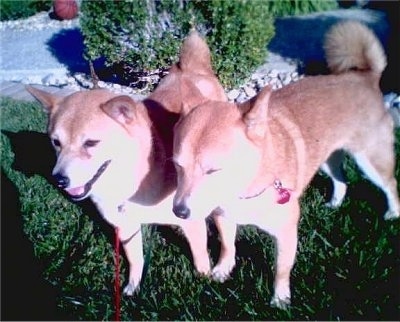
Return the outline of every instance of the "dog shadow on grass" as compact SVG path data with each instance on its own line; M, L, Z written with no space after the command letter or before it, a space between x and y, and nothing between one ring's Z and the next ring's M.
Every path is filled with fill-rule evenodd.
M52 169L55 163L55 155L49 139L47 135L43 133L31 131L26 131L14 132L2 130L1 133L7 136L10 141L12 152L15 154L12 166L13 169L21 172L28 177L30 177L37 174L43 177L54 185L54 182L51 175Z
M57 289L48 282L43 279L42 274L44 267L35 257L32 244L24 233L17 188L1 170L1 181L2 185L1 194L1 211L2 215L1 224L1 279L2 283L1 290L1 320L57 320L63 318L62 314L57 310L56 300L59 295Z
M50 264L51 258L38 260L33 253L33 246L24 233L24 229L18 190L14 184L4 173L2 168L1 206L2 210L2 273L2 319L9 320L47 320L68 319L65 314L56 309L57 305L56 298L61 295L58 287L51 286L43 277L43 273ZM52 170L56 161L55 154L47 134L31 131L14 132L2 130L1 132L9 139L14 158L11 168L20 172L27 177L38 175L44 178L56 188L56 184L52 176ZM105 221L100 218L92 201L88 200L78 203L84 214L89 216L94 223L95 231L104 233L112 244L113 238L113 230ZM85 251L85 244L79 248L75 247L72 253L56 273L59 280L64 280L72 270L74 264Z

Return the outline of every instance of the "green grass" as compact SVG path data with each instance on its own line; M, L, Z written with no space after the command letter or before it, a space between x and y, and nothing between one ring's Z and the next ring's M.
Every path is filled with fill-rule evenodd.
M198 277L194 272L188 244L176 230L166 227L145 228L145 251L148 264L139 295L122 299L121 318L125 320L398 320L400 313L400 248L400 221L383 221L383 215L386 206L384 196L359 173L350 159L345 166L350 180L349 195L341 209L333 210L324 207L330 188L327 178L317 176L303 198L297 261L292 273L293 306L287 312L269 307L273 280L273 245L270 237L254 228L241 228L237 242L237 265L230 280L222 284ZM30 319L28 303L37 303L36 309L45 311L52 319L85 320L109 320L114 318L113 266L113 231L99 216L90 201L76 204L71 202L51 184L51 170L54 163L54 154L45 133L46 117L38 104L1 99L1 166L6 180L2 180L2 281L8 281L12 288L18 288L20 298L16 299L21 316ZM218 253L218 242L214 226L210 224L210 254L215 263ZM36 280L44 283L43 290L50 287L52 296L36 298L42 288L35 288L28 299L24 298ZM26 283L26 275L39 266L39 273L20 289L21 283ZM122 258L121 268L122 280L127 277L127 262ZM399 157L400 134L398 130L396 150ZM20 263L23 258L32 258L29 262ZM396 176L400 180L400 170L397 166ZM4 266L10 267L5 276ZM24 274L16 274L23 269Z

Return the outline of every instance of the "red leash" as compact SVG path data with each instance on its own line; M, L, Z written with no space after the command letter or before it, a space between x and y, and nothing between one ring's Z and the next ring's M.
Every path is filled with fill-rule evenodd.
M115 282L114 286L115 298L115 321L119 322L120 320L120 277L119 273L120 261L120 246L119 233L119 229L117 226L115 229Z

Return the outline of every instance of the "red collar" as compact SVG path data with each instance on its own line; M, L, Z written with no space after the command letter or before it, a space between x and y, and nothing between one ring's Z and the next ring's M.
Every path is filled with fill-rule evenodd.
M289 202L291 196L290 191L289 189L283 187L281 181L278 179L277 178L274 182L274 187L278 194L277 203L282 204Z
M288 202L289 202L291 196L290 191L290 189L284 188L281 181L279 179L275 179L273 183L274 189L276 190L277 194L277 198L276 202L279 204L284 204ZM249 196L241 197L241 199L249 199L257 197L264 193L267 188L264 188L258 192L254 194Z

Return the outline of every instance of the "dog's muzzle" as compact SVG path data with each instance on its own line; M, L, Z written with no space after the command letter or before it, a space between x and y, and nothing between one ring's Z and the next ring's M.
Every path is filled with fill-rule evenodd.
M97 181L100 176L104 173L111 161L112 160L106 160L100 167L95 174L84 186L80 187L69 188L70 184L70 179L66 176L61 173L56 173L54 176L58 187L65 190L73 200L78 201L84 199L88 194L92 188L93 184Z
M56 181L58 187L62 189L64 189L68 187L70 183L70 182L69 178L65 176L61 173L57 173L53 176Z
M185 204L181 203L173 206L173 211L176 216L182 219L186 219L190 217L190 210Z

